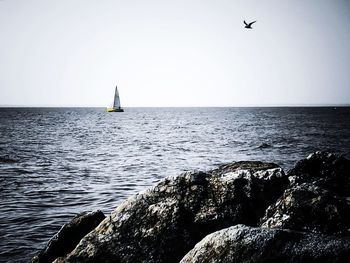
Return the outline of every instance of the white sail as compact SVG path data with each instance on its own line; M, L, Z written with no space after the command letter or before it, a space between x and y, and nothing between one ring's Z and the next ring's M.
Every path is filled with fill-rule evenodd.
M117 87L116 85L115 94L113 108L121 109L119 108L121 108L119 94Z

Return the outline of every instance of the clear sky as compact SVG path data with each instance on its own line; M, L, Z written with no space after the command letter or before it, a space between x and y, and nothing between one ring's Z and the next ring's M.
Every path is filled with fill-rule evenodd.
M225 0L83 0L0 0L0 105L43 106L108 106L113 100L114 86L118 85L122 106L245 106L350 104L350 0ZM244 29L243 19L248 21L257 20L253 30Z

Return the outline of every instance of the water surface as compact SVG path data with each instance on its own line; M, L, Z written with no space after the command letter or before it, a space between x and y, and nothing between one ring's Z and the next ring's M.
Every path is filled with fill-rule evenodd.
M41 248L55 232L77 212L100 209L106 214L110 213L121 201L170 175L175 175L187 170L199 169L206 170L226 162L244 160L258 160L274 162L288 170L298 160L317 150L331 150L347 154L350 150L350 108L151 108L127 108L124 113L107 113L101 108L0 108L0 262L26 262L37 250Z

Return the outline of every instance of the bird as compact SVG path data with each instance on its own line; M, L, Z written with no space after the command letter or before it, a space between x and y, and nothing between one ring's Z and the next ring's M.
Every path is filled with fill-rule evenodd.
M250 23L247 23L244 19L245 28L249 29L253 29L251 26L256 22L258 21L254 21Z

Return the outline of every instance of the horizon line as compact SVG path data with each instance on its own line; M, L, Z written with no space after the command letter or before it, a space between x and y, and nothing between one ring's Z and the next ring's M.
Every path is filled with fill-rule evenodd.
M245 108L254 107L262 107L260 108L269 107L350 107L350 104L273 104L269 105L244 105L216 106L132 106L122 107L125 108L238 108L242 108L247 107ZM70 105L63 105L59 106L55 105L0 105L0 108L108 108L104 106L94 106L88 105L84 106Z

